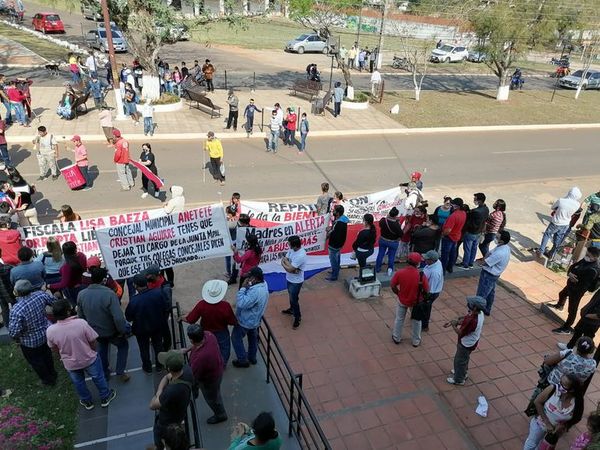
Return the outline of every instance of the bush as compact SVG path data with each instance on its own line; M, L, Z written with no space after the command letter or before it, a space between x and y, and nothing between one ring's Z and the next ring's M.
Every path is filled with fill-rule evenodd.
M180 97L178 95L174 94L166 93L162 93L160 97L156 99L151 102L152 105L165 105L177 103L180 101Z
M355 92L354 99L352 100L348 98L344 98L344 101L348 102L357 103L363 103L368 101L369 97L366 93L362 92Z
M64 448L64 444L61 439L53 438L48 435L48 431L53 430L56 425L44 420L36 419L31 411L26 411L18 407L10 405L6 405L0 408L0 448L4 449L19 450L26 450L34 448L38 450L51 450Z

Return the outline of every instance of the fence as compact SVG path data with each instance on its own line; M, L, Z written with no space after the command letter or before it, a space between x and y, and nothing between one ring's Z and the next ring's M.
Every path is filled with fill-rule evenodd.
M189 439L191 445L195 448L203 448L203 442L197 419L197 408L195 398L192 396L189 408L189 413L184 422L186 433ZM176 349L187 347L185 332L183 324L181 321L177 320L181 315L181 311L179 303L176 303L172 308L170 316L172 347ZM187 364L188 362L187 353L184 357Z
M259 350L266 364L266 383L272 383L285 410L289 421L288 434L296 437L302 449L331 450L331 447L321 428L315 415L302 389L302 374L295 374L283 353L266 319L264 317L258 330L259 340Z

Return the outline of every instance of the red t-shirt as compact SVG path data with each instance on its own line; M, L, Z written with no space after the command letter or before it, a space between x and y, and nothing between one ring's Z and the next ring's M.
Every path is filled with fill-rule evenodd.
M451 214L445 222L443 226L442 231L444 235L446 230L450 230L449 234L446 235L451 241L457 242L461 239L462 229L466 221L466 212L461 210L456 210Z
M223 362L217 340L214 334L205 330L204 337L204 341L202 346L193 346L189 354L190 366L194 375L195 379L201 382L212 382L222 376L224 369Z
M2 259L5 264L13 265L14 266L18 265L20 261L17 256L18 251L21 247L21 236L19 231L11 229L4 230L0 230L0 247L2 251Z
M398 298L401 304L408 307L411 307L415 305L417 301L420 272L415 266L410 266L397 271L392 278L390 282L390 286L396 286L398 290ZM429 286L427 278L424 274L422 277L423 292L429 292Z
M236 263L240 264L240 272L242 277L247 276L251 269L259 265L260 261L260 256L253 250L248 250L241 256L236 252L232 255Z
M212 332L216 332L226 330L229 325L236 325L237 321L232 308L229 303L225 301L221 301L215 304L211 304L201 299L188 314L185 319L185 322L192 324L201 319L201 325L204 330Z
M5 136L6 126L5 121L1 119L0 120L0 145L7 144L7 141Z
M116 141L115 146L116 149L114 155L114 162L118 164L128 164L130 159L129 152L129 144L126 140L121 137Z

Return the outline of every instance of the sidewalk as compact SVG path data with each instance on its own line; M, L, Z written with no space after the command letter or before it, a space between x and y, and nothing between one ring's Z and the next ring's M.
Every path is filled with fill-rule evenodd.
M167 113L155 113L154 121L157 127L153 138L143 136L143 121L139 126L135 126L132 120L114 121L114 126L120 129L128 139L148 139L153 140L178 138L178 135L188 135L195 132L203 138L208 131L212 130L220 137L230 137L245 138L243 111L250 98L254 98L257 106L264 111L264 131L260 132L261 114L255 112L254 138L266 138L272 107L278 101L284 109L290 106L294 106L299 118L302 112L307 112L311 132L326 131L340 131L401 128L396 121L379 112L372 105L366 110L356 110L342 109L342 115L335 119L329 109L323 116L312 115L310 102L304 97L292 96L287 89L279 90L262 90L254 92L247 90L235 91L239 99L240 108L237 133L232 130L223 130L228 113L226 101L227 94L225 90L219 89L208 95L215 104L223 108L221 118L211 118L209 113L194 108L190 109L186 101L181 110ZM58 103L65 89L58 87L37 87L33 85L32 90L32 105L40 120L33 118L30 129L13 125L7 132L7 139L11 142L22 142L31 140L38 125L43 125L59 139L69 139L74 134L80 134L84 141L105 140L97 117L97 113L93 108L93 98L88 100L88 112L71 121L61 120L55 112ZM106 98L107 103L114 108L115 102L114 92L109 92Z
M564 278L545 269L537 263L521 263L513 260L502 282L512 284L519 296L498 285L492 317L486 318L482 340L472 356L467 384L463 387L448 385L446 379L452 368L457 336L451 330L442 328L443 323L465 312L465 297L476 293L477 277L447 280L443 293L435 304L429 333L424 334L422 345L415 349L405 337L401 345L394 345L390 338L397 300L388 288L383 288L382 297L363 301L353 300L340 283L326 283L322 274L306 283L300 296L303 312L302 326L292 331L289 319L278 311L288 305L287 293L273 294L266 314L294 370L304 374L305 391L334 449L480 449L521 449L528 432L528 418L522 413L538 378L537 371L544 353L556 350L557 336L549 332L556 325L520 296L534 303L556 295ZM584 420L560 441L556 449L565 450L585 426L585 419L600 398L600 377L595 377L587 393ZM487 419L474 414L479 395L484 395L490 405ZM346 269L344 277L355 274Z
M3 36L0 36L0 65L4 65L8 64L15 65L22 65L33 66L45 64L46 60L19 43L7 38Z

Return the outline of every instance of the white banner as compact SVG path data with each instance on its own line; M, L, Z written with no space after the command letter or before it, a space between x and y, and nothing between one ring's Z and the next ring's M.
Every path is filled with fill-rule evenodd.
M46 245L48 238L54 237L61 245L68 241L72 241L76 243L79 251L83 252L87 257L94 256L100 256L100 251L96 237L95 229L133 223L158 217L165 215L163 208L152 210L120 214L88 219L79 221L38 225L19 228L21 234L23 245L32 249L36 254L47 250Z
M343 204L345 210L345 214L350 219L350 223L358 223L362 222L363 215L367 213L373 214L376 220L386 216L389 210L394 206L399 208L401 216L405 209L402 202L403 196L399 186L388 190L369 194L345 200ZM300 220L316 216L316 204L301 204L266 202L242 201L242 212L247 214L254 219L272 222L287 222Z
M219 204L207 206L140 222L96 230L97 237L105 264L112 276L119 279L130 277L140 272L150 265L157 264L162 268L166 268L216 257L231 255L231 240L223 207Z
M280 261L285 255L289 249L288 238L295 235L299 236L302 242L303 247L307 253L321 251L325 249L326 232L326 228L329 222L329 215L325 215L270 227L258 228L260 227L242 228L238 228L236 239L236 247L241 250L247 249L246 240L247 234L255 234L263 251L260 264L263 265L268 263Z

